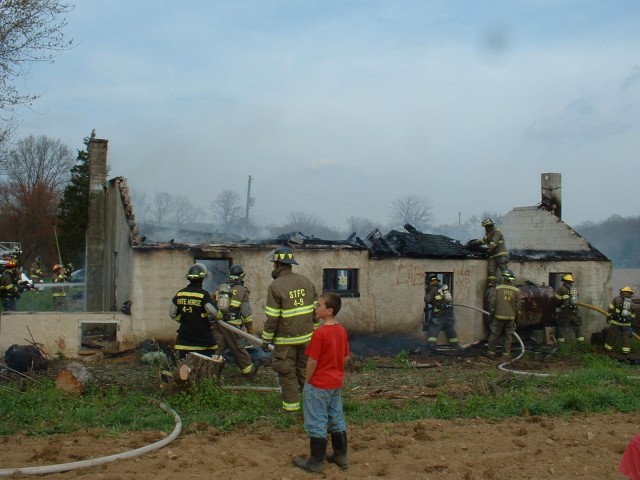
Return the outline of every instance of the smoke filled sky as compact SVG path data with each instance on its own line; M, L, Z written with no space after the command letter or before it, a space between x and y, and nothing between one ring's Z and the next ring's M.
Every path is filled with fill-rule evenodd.
M486 1L468 0L228 0L192 0L184 2L157 0L79 0L64 32L75 40L76 47L61 54L53 64L34 64L20 88L42 95L30 110L20 111L18 139L31 134L59 138L74 150L84 149L82 141L95 128L97 137L109 140L110 177L125 176L133 193L147 192L148 201L159 191L188 196L193 203L206 209L223 189L235 190L245 204L249 175L255 204L249 214L257 224L284 224L290 212L310 212L329 225L345 229L347 217L356 216L387 224L393 200L408 193L429 198L435 225L454 224L485 212L506 213L513 207L535 205L540 201L540 174L546 172L562 173L563 219L571 225L605 219L611 215L637 216L640 138L640 1L552 0Z

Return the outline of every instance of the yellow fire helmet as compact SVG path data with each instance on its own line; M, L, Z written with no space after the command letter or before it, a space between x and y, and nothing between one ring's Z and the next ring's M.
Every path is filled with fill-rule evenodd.
M566 282L573 282L574 280L571 274L569 273L566 274L562 276L562 280Z
M633 295L634 292L633 291L629 286L626 286L620 289L620 291L621 294L626 294Z

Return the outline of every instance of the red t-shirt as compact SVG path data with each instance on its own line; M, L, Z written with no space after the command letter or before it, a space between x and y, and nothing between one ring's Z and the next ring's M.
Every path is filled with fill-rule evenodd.
M344 382L344 359L350 354L347 333L345 328L339 324L333 325L322 325L314 331L310 342L305 352L307 356L317 361L317 366L310 380L311 385L317 388L331 390L341 388Z

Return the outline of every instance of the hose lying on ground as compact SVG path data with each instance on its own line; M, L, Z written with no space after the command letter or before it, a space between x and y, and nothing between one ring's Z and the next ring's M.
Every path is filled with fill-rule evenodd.
M515 374L536 376L543 377L547 377L551 374L543 373L522 371L510 369L506 368L506 366L515 361L523 357L525 353L525 347L523 342L519 335L514 331L513 334L519 343L521 348L521 353L516 357L498 365L498 369L502 371ZM453 304L454 306L458 306L473 309L478 311L488 316L491 314L485 310L473 306L462 304Z
M22 467L16 468L0 469L0 477L5 477L17 474L30 475L36 475L63 472L82 468L86 468L119 460L131 458L162 448L177 438L182 429L182 421L175 411L160 401L159 405L164 411L173 415L175 423L174 429L170 435L163 439L154 443L132 450L112 455L80 461L61 464L32 467Z

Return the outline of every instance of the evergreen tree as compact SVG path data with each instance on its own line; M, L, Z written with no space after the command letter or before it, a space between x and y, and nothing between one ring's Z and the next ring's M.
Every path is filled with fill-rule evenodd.
M89 194L89 160L88 150L90 138L86 137L83 142L87 149L78 151L76 163L71 169L71 179L64 191L59 207L58 221L59 227L57 231L61 257L63 262L71 262L78 268L82 268L85 259L86 233L88 222Z

